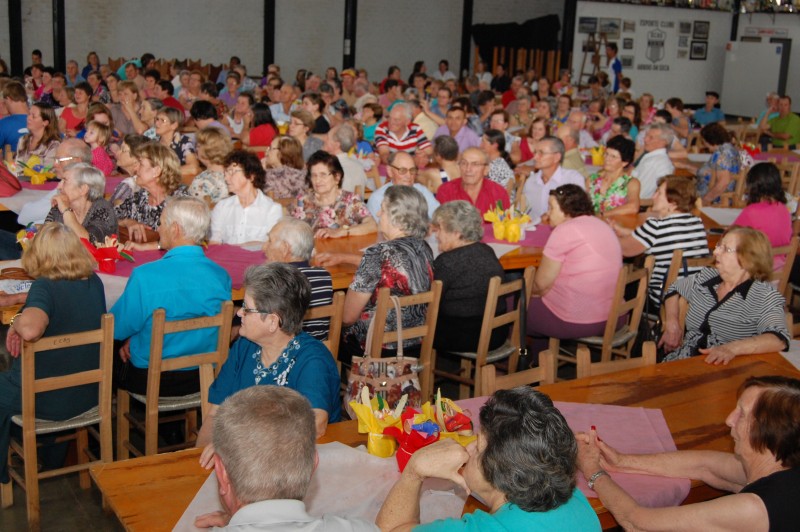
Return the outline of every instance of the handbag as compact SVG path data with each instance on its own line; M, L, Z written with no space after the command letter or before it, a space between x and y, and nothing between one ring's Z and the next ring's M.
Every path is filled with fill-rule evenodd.
M0 197L11 197L21 191L22 187L17 177L4 165L0 163Z
M397 357L380 357L380 351L376 357L371 356L370 351L376 323L374 317L369 326L366 341L364 357L353 357L344 400L345 409L352 419L357 419L349 403L360 398L362 388L368 387L370 399L377 396L384 408L394 409L403 395L407 395L407 405L418 409L422 406L421 388L418 374L421 368L417 357L406 357L403 353L402 324L400 302L398 296L390 296L396 312L398 338Z

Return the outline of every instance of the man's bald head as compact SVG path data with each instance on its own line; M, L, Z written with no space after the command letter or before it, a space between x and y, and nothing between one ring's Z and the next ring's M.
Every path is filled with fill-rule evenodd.
M55 156L56 160L54 165L54 169L57 176L61 179L63 179L65 171L71 166L78 163L83 163L92 164L92 155L90 146L80 139L71 138L62 141L56 150Z

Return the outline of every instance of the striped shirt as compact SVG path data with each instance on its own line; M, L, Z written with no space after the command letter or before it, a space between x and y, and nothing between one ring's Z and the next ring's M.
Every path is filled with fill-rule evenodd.
M308 262L295 262L291 264L297 267L307 278L311 287L311 299L309 308L313 308L331 304L333 296L331 273L324 269L310 266ZM321 318L323 319L307 320L303 322L303 330L316 339L322 341L328 339L328 334L330 322L330 318Z
M722 345L737 340L749 338L764 334L773 334L783 340L788 350L790 337L783 308L785 302L783 296L768 282L749 280L742 282L730 292L720 301L717 297L717 287L723 282L717 270L713 268L704 268L690 277L680 278L667 290L666 298L679 294L689 302L689 308L686 318L686 329L682 345L666 357L665 362L699 355L698 349Z
M417 124L411 123L403 136L399 138L389 130L388 121L385 121L378 125L375 131L375 147L387 146L392 153L401 151L413 154L417 150L423 150L431 146L430 142Z
M666 278L674 250L683 249L684 257L688 258L709 256L709 252L707 238L704 226L701 219L688 213L678 213L660 219L651 218L635 230L632 236L645 247L645 253L655 256L655 266L649 282L649 294L653 305L658 308L660 304L663 283ZM688 273L696 272L700 268L690 268ZM680 274L684 277L687 273L682 270Z

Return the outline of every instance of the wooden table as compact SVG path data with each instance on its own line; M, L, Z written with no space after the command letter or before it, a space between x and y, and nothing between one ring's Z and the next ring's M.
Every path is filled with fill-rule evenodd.
M733 445L725 419L735 405L737 388L750 375L783 375L800 378L800 373L778 353L738 357L727 366L709 366L700 357L605 375L541 386L539 389L559 401L621 405L661 409L678 448L682 450L700 449L732 452ZM109 504L127 530L171 530L210 473L198 465L199 449L183 451L122 461L92 469L91 474ZM320 443L337 441L353 446L366 443L366 435L358 434L355 420L330 425ZM724 494L694 480L686 503L707 500ZM597 499L589 499L599 516L604 529L616 526L614 519ZM465 510L470 511L473 506L469 501Z

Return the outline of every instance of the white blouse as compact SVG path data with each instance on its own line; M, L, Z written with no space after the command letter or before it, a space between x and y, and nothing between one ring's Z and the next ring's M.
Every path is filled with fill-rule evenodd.
M282 206L263 194L262 190L257 190L256 200L246 208L242 207L238 197L234 195L220 201L213 210L211 216L211 241L228 244L241 244L253 241L265 241L269 232L283 215Z

